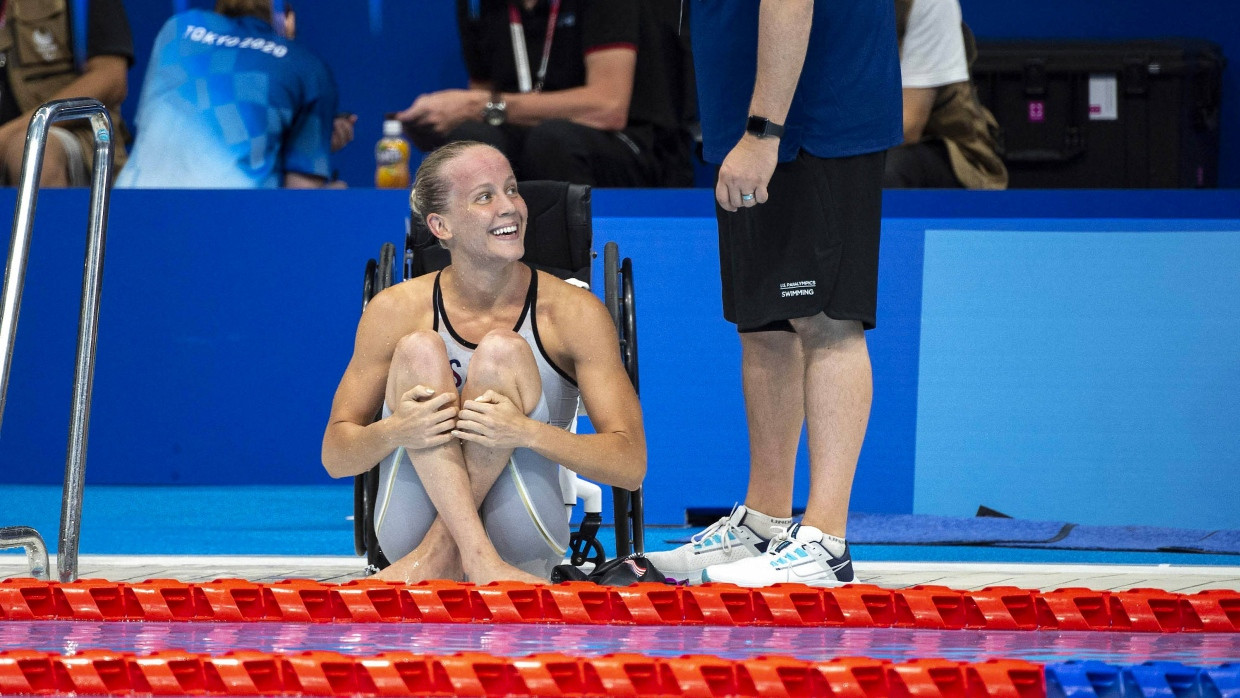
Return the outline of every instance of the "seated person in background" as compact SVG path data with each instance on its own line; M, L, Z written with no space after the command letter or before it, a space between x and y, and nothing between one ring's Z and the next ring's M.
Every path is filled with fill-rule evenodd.
M677 2L657 0L458 0L458 22L470 89L449 89L422 95L397 116L413 130L415 144L471 139L491 144L506 154L521 179L550 179L606 187L692 186L691 137L680 116L692 87L686 84L687 45L678 32Z
M374 525L380 546L393 564L377 576L406 582L437 578L462 579L481 584L503 579L546 583L552 568L563 560L570 533L558 478L560 463L587 478L631 489L639 487L645 473L645 439L638 400L620 360L617 335L606 308L590 293L523 264L527 210L508 160L491 146L458 140L429 154L419 168L410 202L449 253L452 263L441 272L405 281L379 293L367 304L358 328L353 356L337 389L323 443L323 463L333 478L357 475L382 462ZM568 431L581 395L596 433L580 435Z
M273 26L272 0L217 0L214 12L194 8L170 18L156 37L137 112L137 136L130 161L117 178L118 187L153 188L309 188L329 186L337 91L326 64L303 47L281 36Z
M121 0L91 0L85 17L74 17L74 4L59 0L6 0L0 4L0 68L4 69L0 90L0 185L16 186L19 181L29 121L35 110L47 101L71 98L96 98L110 110L114 131L114 164L117 168L125 162L125 129L119 110L128 90L127 72L133 61L133 40ZM87 186L90 182L94 153L94 133L87 118L58 123L49 129L40 183L42 187ZM73 22L86 22L85 60L74 57Z
M891 188L940 188L1005 189L1008 181L1007 171L997 152L997 123L989 111L978 102L969 74L969 66L976 55L972 35L963 24L958 0L896 0L903 96L904 144L888 151L883 186Z

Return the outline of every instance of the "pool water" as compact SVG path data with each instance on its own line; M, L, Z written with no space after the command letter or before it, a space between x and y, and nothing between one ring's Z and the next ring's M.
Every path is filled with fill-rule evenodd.
M528 624L354 623L317 624L285 623L11 621L0 624L0 650L21 648L67 655L96 648L142 654L170 648L215 655L239 648L277 653L323 650L364 657L388 650L440 655L467 651L512 657L553 651L589 656L631 651L658 658L705 653L736 661L774 654L810 660L863 656L900 662L929 657L974 662L1000 658L1046 663L1074 660L1096 660L1121 666L1160 659L1201 666L1240 661L1240 633L1160 633L946 630L875 628L842 628L536 625Z

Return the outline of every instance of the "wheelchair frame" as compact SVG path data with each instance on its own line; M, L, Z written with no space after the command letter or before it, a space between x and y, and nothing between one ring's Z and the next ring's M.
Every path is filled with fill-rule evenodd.
M635 391L640 395L639 384L637 331L632 263L628 257L620 261L618 246L613 240L604 245L604 301L619 336L619 349L624 367ZM379 546L373 520L379 482L379 468L378 464L354 479L354 548L357 555L366 555L368 564L378 569L386 568L390 563ZM617 557L644 551L644 517L642 489L632 491L612 486ZM380 292L393 285L397 271L395 244L388 242L381 246L378 260L372 258L366 262L363 280L362 309ZM570 562L578 566L588 561L600 564L606 558L596 533L602 523L600 514L587 514L570 540ZM417 227L410 221L400 267L401 281L413 278L416 270L427 267L426 274L432 269L424 260L426 251L436 244L435 238L419 239ZM584 202L585 216L589 220L590 187L554 182L522 182L523 193L539 196L562 196L567 202L573 192ZM584 271L587 278L579 280L589 283L589 264L583 271L540 267L561 277L574 276ZM531 259L528 246L525 260L539 268L538 259ZM592 222L587 227L592 245ZM423 263L419 265L419 255L423 255ZM597 255L590 249L590 259Z

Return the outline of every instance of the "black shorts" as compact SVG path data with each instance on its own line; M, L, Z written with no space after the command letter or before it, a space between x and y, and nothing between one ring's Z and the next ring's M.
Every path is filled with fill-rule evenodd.
M789 318L809 317L822 312L832 319L860 321L867 330L875 326L884 151L843 158L817 158L802 151L793 162L779 163L768 186L768 202L730 213L717 206L724 316L742 332L791 329Z

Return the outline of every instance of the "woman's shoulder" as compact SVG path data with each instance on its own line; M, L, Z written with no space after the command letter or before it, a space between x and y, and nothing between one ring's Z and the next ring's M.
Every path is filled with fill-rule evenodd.
M576 329L587 329L592 322L596 322L608 315L605 306L588 288L584 288L575 281L566 281L550 273L538 271L538 294L539 314L549 318L558 325L568 325Z

